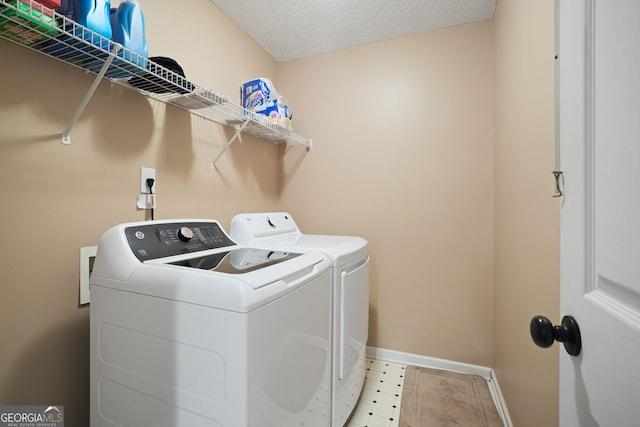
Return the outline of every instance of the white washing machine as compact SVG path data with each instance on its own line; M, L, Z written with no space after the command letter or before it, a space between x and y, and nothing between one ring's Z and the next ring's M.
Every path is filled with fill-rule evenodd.
M283 212L275 213L257 213L236 215L231 221L230 234L237 242L263 247L278 248L285 251L304 251L309 250L322 252L331 259L333 272L332 341L332 371L331 426L341 427L345 424L352 412L361 393L364 382L366 344L368 336L369 302L369 260L366 240L360 237L350 236L320 235L303 234L290 214Z
M237 427L330 426L331 302L331 262L320 252L266 250L235 244L214 220L171 220L122 224L107 231L100 240L90 284L91 297L90 330L90 380L91 426Z

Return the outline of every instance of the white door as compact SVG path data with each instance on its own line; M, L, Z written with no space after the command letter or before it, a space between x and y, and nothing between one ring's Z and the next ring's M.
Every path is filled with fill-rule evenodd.
M560 359L560 427L582 426L620 427L640 425L640 0L556 0L558 24L558 125L561 148L561 165L564 175L564 201L561 213L561 315L571 315L577 320L582 336L582 350L579 356L570 356L562 349Z

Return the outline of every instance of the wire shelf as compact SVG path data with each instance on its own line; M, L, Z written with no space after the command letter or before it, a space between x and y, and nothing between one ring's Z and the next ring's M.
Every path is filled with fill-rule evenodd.
M247 110L227 97L195 84L184 77L94 32L72 20L32 0L0 0L0 37L94 74L97 78L76 115L80 115L101 79L105 77L115 83L137 91L150 98L186 110L195 115L216 123L232 127L242 132L273 143L288 143L301 144L311 149L312 142L294 133L289 129L269 121L266 117ZM72 122L63 135L63 143L70 143L69 133L78 117L73 117Z

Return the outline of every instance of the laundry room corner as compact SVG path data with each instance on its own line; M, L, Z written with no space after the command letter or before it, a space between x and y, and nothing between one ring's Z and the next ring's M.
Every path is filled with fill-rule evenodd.
M254 425L265 418L274 425L285 419L294 424L360 427L379 417L360 404L392 389L385 426L397 427L403 379L383 391L369 389L386 363L402 362L389 378L397 378L409 363L453 371L462 366L481 372L500 399L500 415L519 427L556 426L558 421L558 345L544 352L535 347L527 332L533 314L556 315L559 308L559 197L553 197L554 141L554 0L481 0L489 14L406 35L282 59L224 8L258 6L234 0L133 1L143 13L148 54L126 79L97 75L122 65L125 53L109 39L111 54L64 23L57 36L31 44L32 20L18 24L26 33L3 32L3 25L21 20L13 11L36 0L0 0L0 219L4 220L0 267L0 406L55 405L63 407L67 426L127 425L150 413L171 425ZM293 131L243 107L243 84L254 79L270 82L286 99ZM346 18L373 25L375 34L392 16L365 3L346 2L328 15L330 23L353 31ZM82 248L99 246L92 282L93 305L81 302ZM174 77L162 80L152 69L159 63L172 64ZM294 22L274 20L284 36L290 36ZM125 0L103 2L105 18ZM435 0L417 6L424 12L449 3ZM306 36L329 42L305 25L298 25ZM363 20L363 9L348 13L356 4L382 21ZM109 346L98 348L96 337L106 330ZM319 34L348 39L345 33L324 31ZM198 324L216 324L215 335ZM265 27L253 14L249 24ZM396 11L416 11L389 4ZM160 356L146 364L155 349ZM64 0L75 6L85 0Z

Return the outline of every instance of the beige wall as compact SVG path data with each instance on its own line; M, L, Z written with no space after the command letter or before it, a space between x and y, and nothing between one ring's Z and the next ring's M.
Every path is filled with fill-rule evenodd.
M314 138L314 149L297 168L296 177L284 186L281 205L289 209L306 233L360 234L369 241L372 261L369 345L488 366L492 365L493 341L493 211L492 22L488 20L292 61L278 65L279 90L287 95L294 110L295 129Z
M274 210L278 201L279 163L277 146L245 136L221 159L215 172L208 166L232 131L191 116L173 107L160 105L132 91L103 82L72 133L72 146L62 146L59 138L92 81L89 74L0 39L0 195L0 220L3 224L0 242L0 339L0 404L64 404L68 426L88 426L89 406L89 307L78 307L79 247L96 245L103 230L122 221L145 220L145 212L136 210L140 166L156 167L159 191L156 218L187 217L216 217L226 226L232 215L241 210ZM210 1L188 0L169 10L166 2L143 1L150 54L174 57L183 66L188 77L208 88L238 97L241 82L257 75L275 75L277 63L234 25Z
M553 199L554 139L554 20L553 1L499 0L494 17L495 99L494 108L495 146L495 287L494 366L514 423L518 427L555 426L558 422L558 344L546 350L536 347L529 336L529 321L535 314L543 314L559 321L559 199Z
M296 132L314 139L314 148L309 154L298 147L275 146L246 136L232 147L212 172L208 165L232 132L228 128L217 126L103 81L72 134L72 146L61 146L59 137L93 79L89 75L0 39L0 54L12 64L0 66L0 216L5 225L0 247L2 277L0 305L0 400L1 404L64 403L69 425L88 425L88 307L78 307L78 247L95 245L101 233L115 223L148 218L135 208L140 165L158 169L158 218L195 216L216 217L226 226L231 216L239 211L289 210L306 233L358 234L369 240L372 259L370 345L495 367L516 426L557 424L557 349L543 351L530 344L527 321L537 312L554 317L558 310L558 203L552 198L553 140L553 1L500 0L493 19L278 64L207 1L189 0L180 8L168 9L165 3L143 0L150 54L175 57L193 81L235 98L241 82L257 76L271 77L293 107ZM17 81L30 83L20 89Z

